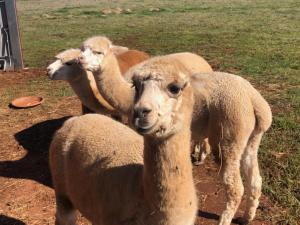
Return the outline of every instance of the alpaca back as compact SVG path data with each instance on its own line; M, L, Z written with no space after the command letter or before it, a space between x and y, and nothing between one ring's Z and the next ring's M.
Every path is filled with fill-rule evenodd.
M124 125L104 116L95 114L89 114L83 116L72 118L65 122L64 126L56 132L50 147L50 164L56 195L67 197L78 210L87 218L91 221L106 221L106 224L112 224L113 221L120 221L135 214L142 194L142 187L143 141L142 137L137 134L132 130Z
M235 97L232 93L230 98L236 98L236 102L241 101L239 107L246 107L246 105L252 110L254 110L254 113L256 122L255 126L257 130L264 132L270 127L272 120L272 115L270 107L266 100L262 96L248 81L243 78L239 76L227 73L221 72L216 72L211 75L216 82L221 82L225 83L226 81L228 84L225 91L221 89L223 94L225 94L236 91L242 94L237 93ZM247 98L251 99L250 100L251 104L247 104L243 101ZM218 85L219 90L221 88Z
M192 76L192 85L195 91L195 96L196 102L201 102L204 104L196 107L195 110L199 111L203 110L209 113L208 128L216 138L225 137L225 136L239 138L239 132L242 137L243 133L254 129L255 125L255 116L251 99L251 95L248 91L253 88L248 86L246 80L238 76L226 73L218 72L211 73L199 73ZM205 106L205 110L201 108Z
M211 67L205 59L200 56L199 55L187 52L183 52L181 53L176 53L168 55L166 55L172 59L173 59L177 60L186 67L188 73L189 72L190 74L199 73L208 73L213 72L212 68Z
M146 60L151 57L146 53L141 51L133 50L128 50L126 52L116 56L118 61L121 73L123 76L128 70L128 69L137 64Z

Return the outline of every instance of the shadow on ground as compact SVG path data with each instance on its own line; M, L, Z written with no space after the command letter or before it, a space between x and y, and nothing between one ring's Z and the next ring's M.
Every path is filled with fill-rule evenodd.
M220 216L214 213L207 212L200 210L198 210L198 217L205 218L205 219L218 221L220 217ZM232 220L232 224L243 224L242 218L238 217Z
M25 223L17 219L14 219L14 218L3 215L0 215L0 224L3 225L25 225Z
M55 131L59 129L62 125L69 117L61 117L63 118L49 120L41 122L23 130L15 134L14 136L18 143L22 146L28 151L25 157L19 160L13 161L4 161L0 162L0 176L14 178L22 178L34 180L44 185L51 186L51 178L49 169L48 158L48 152L51 141Z

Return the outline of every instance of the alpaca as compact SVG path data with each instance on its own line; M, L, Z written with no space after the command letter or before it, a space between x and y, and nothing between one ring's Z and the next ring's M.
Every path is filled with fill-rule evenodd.
M221 155L220 159L222 164L222 172L228 198L226 209L221 216L219 225L229 224L239 204L240 198L243 193L243 188L241 182L239 169L240 165L239 160L242 159L241 164L246 175L247 179L246 187L249 191L247 206L244 218L245 221L250 221L254 218L261 190L261 180L257 160L257 152L262 136L271 125L272 117L271 111L268 104L259 93L245 80L240 77L226 73L214 72L203 74L197 73L191 76L191 81L192 85L195 89L195 101L192 124L192 140L196 143L203 143L209 145L204 140L210 139L208 143L212 145L212 150L217 157ZM84 50L81 60L86 68L90 69L93 73L100 91L107 92L103 96L120 111L128 112L133 104L134 94L138 91L132 89L119 75L118 71L109 74L116 74L117 78L113 77L109 78L102 70L105 66L107 55L96 56L91 50L100 45L98 42L102 43L102 49L105 47L103 38L93 38L87 40L84 44ZM168 67L175 67L179 71L187 70L186 75L190 70L179 60L175 60L169 57L169 56L155 57L137 65L130 69L125 75L125 77L133 77L135 73L141 74L151 68L156 72L157 67L162 68L160 72L161 76L169 76ZM237 185L233 185L229 179L234 179L238 181ZM93 64L90 62L94 62L99 58L98 62ZM108 87L110 87L111 92L108 92ZM234 177L231 175L234 170ZM237 167L232 169L233 165ZM110 57L112 61L114 57Z
M68 81L70 85L83 104L83 113L88 112L102 113L108 115L112 114L115 117L120 117L117 112L107 101L103 99L98 90L96 85L95 80L91 72L83 69L79 63L78 65L78 59L81 52L79 49L71 49L63 51L56 56L57 60L47 67L49 78L53 80L64 80ZM127 50L129 49L124 47L118 46L112 46L112 52L117 56L118 65L122 74L125 74L128 69L134 65L145 60L149 58L147 54L143 52L135 50Z
M229 225L240 203L244 190L240 172L240 166L245 176L245 185L247 192L247 200L245 212L241 222L248 223L253 220L259 203L259 198L261 194L262 179L260 175L257 156L258 149L263 135L271 125L272 119L272 113L269 105L254 87L246 80L238 76L231 74L218 72L207 74L203 73L196 74L191 77L191 83L194 89L195 97L195 102L202 102L202 112L197 123L193 123L194 128L192 130L206 135L202 136L208 138L211 149L214 154L221 162L221 173L225 186L227 198L226 207L220 218L219 225ZM194 140L202 141L196 138L200 135L194 133ZM202 124L202 126L195 127L198 124Z
M190 77L192 86L194 91L195 101L193 120L191 125L193 140L202 143L204 138L208 138L212 151L221 164L221 172L227 196L226 207L221 216L219 222L220 225L229 225L240 203L244 190L240 173L240 166L245 176L245 185L247 192L247 201L245 213L240 222L247 223L253 220L259 203L262 181L258 166L257 151L263 135L271 125L272 119L272 113L269 105L255 88L246 80L238 76L231 74L219 72L201 73L195 74ZM132 72L133 83L136 88L135 93L139 94L140 90L149 91L152 95L148 94L144 99L143 118L141 121L134 121L133 124L142 124L143 129L153 129L151 124L155 124L156 118L151 115L153 110L150 103L150 99L154 97L154 92L157 99L163 99L163 96L159 96L160 81L166 79L170 76L170 67L174 67L176 71L183 71L180 65L165 61L163 57L149 60L134 68ZM147 87L144 83L150 77L154 77L158 84ZM135 74L142 75L145 79L137 83L134 78ZM180 86L171 86L167 87L175 92L180 92ZM198 115L195 117L195 108L196 106ZM155 110L165 110L159 107Z
M70 225L76 223L75 212L76 208L95 225L193 225L196 217L197 207L197 198L192 173L192 164L190 160L190 127L193 105L193 92L186 75L174 69L169 70L170 76L162 80L158 77L134 75L136 89L143 84L145 88L138 91L135 97L132 118L136 129L144 138L126 126L102 115L90 114L69 119L55 135L50 147L50 165L56 197L57 208L56 215L56 225L66 224ZM151 119L151 125L148 119L149 115ZM180 89L177 93L176 87Z
M51 80L64 80L68 82L72 88L75 93L83 104L83 111L86 111L85 107L96 113L110 114L115 111L113 107L101 96L97 89L94 78L90 71L84 70L78 62L79 57L81 52L80 49L68 49L56 55L56 61L52 63L47 67L48 75Z

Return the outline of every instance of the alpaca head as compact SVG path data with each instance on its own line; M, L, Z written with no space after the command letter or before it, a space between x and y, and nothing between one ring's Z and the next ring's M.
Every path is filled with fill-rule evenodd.
M133 125L138 132L143 135L158 137L164 138L176 133L184 126L190 126L191 117L193 105L193 94L192 89L189 83L189 79L183 68L179 68L179 65L174 65L169 62L165 62L158 60L150 60L133 71L132 81L135 88L135 96L132 120Z
M76 79L80 76L83 71L79 63L79 57L81 53L80 49L68 49L56 55L56 61L55 61L47 67L48 75L50 79L55 80L61 80L72 81Z
M101 36L96 36L90 38L85 41L84 42L82 48L82 53L80 59L81 64L84 68L93 72L102 70L103 61L106 55L113 53L113 46L111 42L108 38Z

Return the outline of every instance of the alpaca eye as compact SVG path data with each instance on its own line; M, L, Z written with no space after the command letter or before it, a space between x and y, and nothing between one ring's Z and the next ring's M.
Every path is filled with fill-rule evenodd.
M181 87L176 84L170 84L168 87L168 91L173 95L178 95L180 93L181 89Z
M105 53L98 51L94 51L95 54L99 55L103 55Z
M133 81L131 84L132 84L131 87L134 88L136 87L136 85Z
M140 91L139 90L139 85L137 83L133 82L132 85L132 87L134 87L136 92Z
M137 80L133 79L132 78L131 84L132 82L132 88L135 88L137 91L138 84Z

